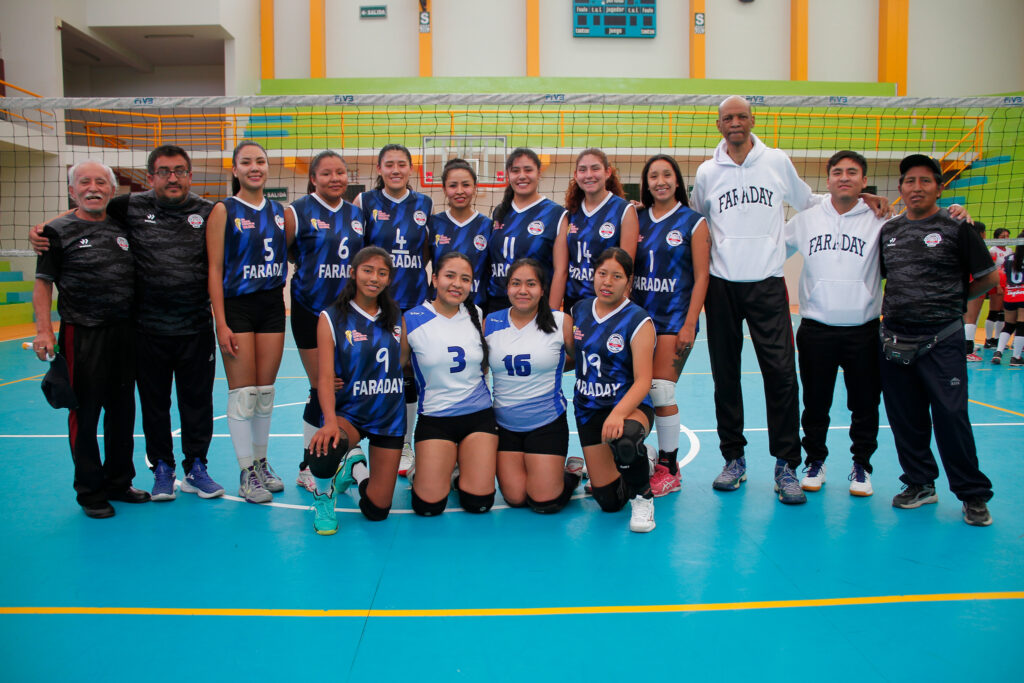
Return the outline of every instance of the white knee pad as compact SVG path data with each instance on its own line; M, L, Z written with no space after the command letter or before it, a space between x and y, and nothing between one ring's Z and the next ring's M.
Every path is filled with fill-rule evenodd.
M257 403L258 392L256 386L248 386L229 391L227 411L227 418L235 420L249 420L254 416Z
M258 391L257 399L255 405L255 415L262 417L270 417L274 404L275 390L273 385L263 385L254 388Z
M649 394L655 407L660 407L676 405L676 383L665 379L653 379L651 390Z

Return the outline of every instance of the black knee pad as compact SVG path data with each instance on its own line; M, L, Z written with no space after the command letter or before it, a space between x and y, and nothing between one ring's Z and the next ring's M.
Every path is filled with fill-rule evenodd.
M426 502L418 496L414 490L411 491L412 504L412 508L415 514L426 517L436 516L442 514L446 508L448 500L447 495L438 501L431 503Z
M307 464L310 472L314 477L323 479L332 478L336 474L344 456L349 450L349 442L347 436L342 432L337 445L329 444L327 451L324 455L316 456L307 449L304 452L304 460Z
M532 511L541 514L553 514L559 512L564 508L567 501L564 496L560 496L554 499L547 501L536 501L527 495L527 501Z
M389 516L390 510L390 506L386 508L381 508L375 505L366 495L366 490L369 479L364 479L359 485L358 489L360 494L359 507L362 513L367 520L376 522L385 520Z
M620 477L613 482L603 486L592 486L592 496L604 512L617 512L623 508L627 501L624 486L624 480Z
M418 394L416 385L412 377L403 376L403 385L405 400L406 403L416 403L418 400Z
M634 420L626 419L623 425L623 434L617 439L613 440L610 444L615 462L621 465L629 465L639 457L646 457L646 452L641 452L646 434L642 424Z
M313 426L319 427L323 426L323 415L318 396L317 390L310 388L310 395L303 412L303 421Z
M481 495L470 494L459 489L458 494L460 505L466 512L475 513L484 513L489 511L494 504L495 494L492 490L491 494Z
M1004 311L998 311L988 310L987 320L991 321L996 322L1004 320Z

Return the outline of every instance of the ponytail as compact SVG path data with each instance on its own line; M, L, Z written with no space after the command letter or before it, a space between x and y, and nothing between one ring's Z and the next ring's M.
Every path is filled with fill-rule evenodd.
M483 358L481 362L481 369L486 374L488 367L488 346L483 331L480 319L479 311L472 301L472 293L471 291L463 305L464 305L474 326L477 330L480 342L483 352ZM472 261L463 253L456 251L449 251L444 254L438 259L433 271L435 276L440 273L444 264L449 260L458 259L463 261L470 266L471 272L473 267Z

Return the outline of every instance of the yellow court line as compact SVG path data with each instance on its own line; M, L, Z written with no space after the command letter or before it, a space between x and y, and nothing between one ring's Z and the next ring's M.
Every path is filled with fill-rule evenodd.
M12 384L26 381L37 380L41 379L45 373L10 381L2 383L0 383L0 387L5 386Z
M426 618L520 616L555 616L576 615L677 613L844 606L1024 599L1024 591L959 593L881 596L751 602L624 606L591 606L523 608L372 610L254 609L112 607L0 607L0 615L203 616L258 617L403 618Z
M1014 411L996 406L972 399L968 399L969 402L986 407L990 408L1017 416L1024 417L1024 413Z

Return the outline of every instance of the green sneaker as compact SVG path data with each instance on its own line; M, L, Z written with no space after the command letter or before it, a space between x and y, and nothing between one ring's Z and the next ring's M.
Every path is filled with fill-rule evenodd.
M330 493L313 493L314 499L313 507L315 514L313 526L317 534L322 535L332 535L337 532L338 524L334 504L333 489Z
M334 489L336 493L343 493L356 483L352 473L353 468L358 462L366 463L366 456L358 446L350 450L343 460L333 480Z

